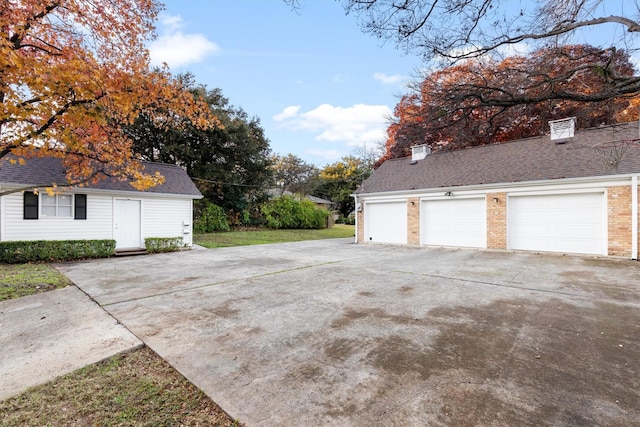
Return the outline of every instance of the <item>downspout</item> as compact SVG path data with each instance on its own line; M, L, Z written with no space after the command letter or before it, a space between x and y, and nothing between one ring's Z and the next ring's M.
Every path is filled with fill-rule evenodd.
M355 194L353 194L354 199L355 215L355 222L354 243L358 244L358 196Z
M634 260L638 260L638 175L633 175L631 185L632 195L631 199L632 209L632 254L631 258Z

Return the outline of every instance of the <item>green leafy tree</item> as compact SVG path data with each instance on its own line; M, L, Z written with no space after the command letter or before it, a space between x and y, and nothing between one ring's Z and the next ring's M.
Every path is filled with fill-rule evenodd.
M317 167L292 154L284 156L275 155L271 157L272 184L279 189L281 195L287 191L301 195L308 195L312 194L318 185L318 181L319 171Z
M329 199L335 203L337 209L342 216L346 217L355 209L354 200L351 195L364 180L371 174L373 167L373 159L368 160L353 156L345 156L339 161L325 166L320 172L320 176L322 183L318 188L316 192L319 196Z
M208 89L204 86L195 84L191 75L187 74L179 77L198 100L204 100L220 122L221 126L204 130L197 128L187 116L173 116L169 119L179 126L157 126L149 113L140 115L132 126L128 127L128 132L134 143L134 150L145 160L178 164L183 167L194 180L205 197L212 203L221 207L227 212L239 218L241 213L266 198L266 189L271 180L271 170L269 166L270 146L257 117L250 118L243 109L232 106L219 89Z

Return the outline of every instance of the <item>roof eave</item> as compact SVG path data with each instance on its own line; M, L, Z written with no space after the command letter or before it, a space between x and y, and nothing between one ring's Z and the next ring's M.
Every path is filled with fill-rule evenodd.
M152 192L133 190L98 189L89 187L83 187L73 186L69 187L65 186L59 186L56 188L63 190L77 191L100 194L110 194L117 193L118 195L134 197L146 196L157 197L168 197L191 199L201 199L205 196L201 194L170 193L164 192ZM51 186L41 185L33 185L21 183L7 182L0 182L0 188L5 186L17 189L22 189L26 190L48 188Z
M640 177L640 170L638 173L611 175L605 175L590 177L582 177L542 180L511 182L506 182L490 184L481 184L454 186L449 186L390 191L353 193L352 192L351 197L360 197L365 196L369 197L388 196L402 196L427 192L454 191L490 190L503 188L507 187L512 188L551 185L576 184L602 182L607 182L630 179L635 176Z

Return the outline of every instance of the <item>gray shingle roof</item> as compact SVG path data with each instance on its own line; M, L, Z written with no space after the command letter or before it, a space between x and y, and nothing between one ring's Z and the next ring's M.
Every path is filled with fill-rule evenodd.
M0 183L4 184L45 186L54 183L62 188L68 184L61 159L49 157L27 159L24 165L10 163L11 155L0 160ZM157 170L165 179L164 183L150 188L144 191L146 193L184 195L200 198L201 194L184 169L177 165L148 162L142 162L146 173L154 174ZM84 188L115 191L138 191L127 182L108 178L100 181L96 184L89 184Z
M414 190L473 185L508 183L640 173L640 142L638 121L622 124L575 131L575 137L562 143L550 140L549 135L453 151L444 151L433 153L413 165L410 158L387 160L356 190L356 194Z

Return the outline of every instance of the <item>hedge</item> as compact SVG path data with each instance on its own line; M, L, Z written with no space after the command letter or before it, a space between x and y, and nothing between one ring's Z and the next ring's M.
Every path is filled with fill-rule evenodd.
M182 237L171 237L167 238L155 237L151 237L149 238L145 238L145 247L147 252L154 253L174 252L179 250L185 246Z
M115 252L116 240L55 240L51 241L39 240L37 241L10 241L0 242L0 262L5 263L23 263L44 261L51 262L68 261L82 259L111 257Z
M288 196L282 196L271 200L262 206L261 211L265 218L268 227L275 229L320 229L326 227L329 213L326 209L316 207L312 202L306 199L300 201Z
M222 207L216 205L205 199L201 199L196 202L195 207L195 212L194 233L209 233L221 231L229 231L230 227L228 222L226 213Z

